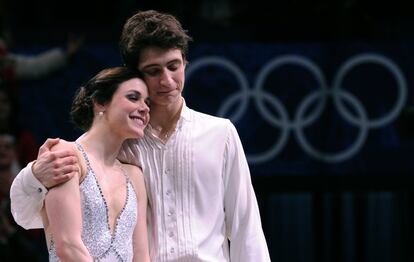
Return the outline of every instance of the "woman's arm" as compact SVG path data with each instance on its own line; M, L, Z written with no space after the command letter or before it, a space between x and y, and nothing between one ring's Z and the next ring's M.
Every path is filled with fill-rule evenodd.
M126 165L130 179L134 187L137 196L138 210L138 214L137 223L134 230L133 236L133 240L134 256L133 261L150 261L149 250L148 246L147 225L146 221L147 207L147 196L145 186L144 178L141 169L135 166L131 165Z
M49 190L45 200L45 205L47 216L49 223L48 229L51 233L56 246L56 251L59 258L63 261L92 261L92 258L89 253L81 238L82 228L82 218L79 185L81 175L75 175L67 182L59 185ZM70 149L75 150L72 143L62 142L51 149L53 150Z

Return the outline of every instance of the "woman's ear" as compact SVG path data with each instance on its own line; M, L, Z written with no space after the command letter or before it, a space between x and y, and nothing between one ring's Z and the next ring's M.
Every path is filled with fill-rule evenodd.
M102 115L106 110L105 106L100 104L95 101L94 104L94 111L95 115L100 114L98 115Z

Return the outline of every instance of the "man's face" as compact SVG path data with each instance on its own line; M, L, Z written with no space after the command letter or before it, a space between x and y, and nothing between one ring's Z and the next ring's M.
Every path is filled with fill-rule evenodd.
M152 106L166 106L182 102L181 98L184 85L185 75L184 76L185 68L185 64L181 50L177 49L164 49L153 47L148 47L142 51L138 65L138 69L144 74L144 79L148 87L150 100Z

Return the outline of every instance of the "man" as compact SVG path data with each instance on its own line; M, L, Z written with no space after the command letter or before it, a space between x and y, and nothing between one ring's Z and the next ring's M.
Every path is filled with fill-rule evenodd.
M267 246L261 225L260 216L256 198L252 187L249 169L240 139L234 126L229 120L204 114L188 108L182 95L185 80L186 54L190 38L175 17L154 11L144 11L136 14L129 19L124 26L120 42L120 51L127 66L141 71L148 87L151 104L150 123L143 139L127 141L119 158L123 161L141 166L144 172L149 202L148 209L148 220L150 252L153 261L270 261ZM12 212L17 222L25 228L39 227L38 215L46 189L64 181L78 171L73 167L62 169L62 163L72 163L75 159L67 151L54 154L48 150L57 140L48 140L40 149L38 159L32 167L31 163L19 175L12 186Z

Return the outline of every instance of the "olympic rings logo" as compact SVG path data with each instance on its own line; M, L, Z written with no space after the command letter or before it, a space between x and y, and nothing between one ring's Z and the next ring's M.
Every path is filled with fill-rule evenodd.
M251 90L249 87L249 83L241 69L235 64L225 58L214 56L200 58L191 63L187 70L187 82L200 69L207 66L215 66L224 68L235 76L241 90L234 93L226 98L219 108L217 115L223 117L236 102L238 106L235 112L230 118L233 122L237 122L247 110L249 99L253 99L257 110L270 125L281 130L278 141L273 144L269 149L261 153L247 156L249 162L257 164L269 161L277 155L285 146L289 138L290 131L293 131L300 147L309 155L324 162L335 163L347 160L354 156L364 144L369 130L383 127L393 121L399 114L407 99L407 84L401 69L392 61L383 55L372 53L363 53L350 58L342 64L333 79L332 88L328 88L324 74L317 65L305 57L297 55L285 55L274 58L263 66L258 75ZM398 97L391 109L381 117L369 119L363 105L356 96L341 87L345 77L353 68L365 63L378 64L390 72L397 83ZM311 73L319 85L319 89L314 91L303 99L297 109L293 119L289 119L286 108L278 98L263 89L263 84L272 71L288 64L302 67ZM359 129L357 137L347 148L335 153L319 150L310 144L304 133L304 128L315 122L322 113L329 97L333 99L334 104L341 117ZM273 115L271 111L266 108L265 102L270 105L278 112L279 118ZM306 116L307 109L317 100L317 107ZM356 113L351 113L344 104L344 100L353 108Z

